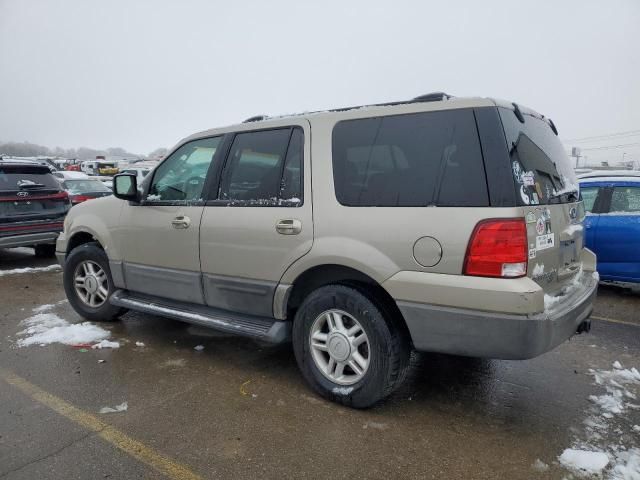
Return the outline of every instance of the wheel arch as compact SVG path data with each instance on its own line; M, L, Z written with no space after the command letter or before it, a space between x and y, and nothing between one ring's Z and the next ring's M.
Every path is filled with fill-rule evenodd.
M297 310L308 295L315 290L324 286L335 284L350 286L366 296L383 311L388 318L406 334L409 335L408 327L401 312L392 296L383 286L370 276L355 268L338 264L324 264L311 267L299 274L293 282L286 300L286 319L293 320Z
M74 232L67 242L66 255L70 254L72 250L84 244L93 242L98 244L98 246L104 250L104 247L101 241L97 238L95 234L86 230L79 230L81 231Z

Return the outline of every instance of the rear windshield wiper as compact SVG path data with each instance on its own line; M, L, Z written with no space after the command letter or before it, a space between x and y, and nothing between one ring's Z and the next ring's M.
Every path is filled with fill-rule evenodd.
M577 202L579 199L578 192L576 191L570 191L568 192L564 192L553 194L548 197L548 200L559 200L559 201L566 196L567 202Z
M46 187L46 185L39 183L30 183L28 184L19 184L18 187L20 189L31 189L42 188Z

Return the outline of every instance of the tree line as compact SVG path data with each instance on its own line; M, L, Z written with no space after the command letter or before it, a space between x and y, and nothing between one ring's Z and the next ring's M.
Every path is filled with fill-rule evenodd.
M57 157L86 160L93 159L100 155L107 156L117 156L141 158L145 157L152 158L160 158L167 154L167 148L158 148L146 155L142 155L129 152L122 148L118 147L114 147L101 150L86 147L72 148L66 148L58 147L52 148L28 142L10 142L0 143L0 155L23 157L42 156Z

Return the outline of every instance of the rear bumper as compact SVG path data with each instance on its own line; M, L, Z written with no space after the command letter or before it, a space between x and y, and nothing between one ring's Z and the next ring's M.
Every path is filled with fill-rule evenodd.
M60 231L51 231L49 232L41 232L7 236L0 237L0 248L9 248L25 246L29 246L43 244L55 244Z
M573 335L581 323L588 319L592 312L592 305L597 293L598 281L591 275L585 275L585 284L555 309L536 314L524 315L505 314L446 307L403 301L397 302L409 329L414 345L417 350L486 358L503 359L526 359L535 357L553 349Z

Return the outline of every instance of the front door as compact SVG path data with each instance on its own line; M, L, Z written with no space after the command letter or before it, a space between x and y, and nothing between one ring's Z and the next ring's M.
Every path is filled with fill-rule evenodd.
M195 140L184 144L169 156L154 170L150 185L140 205L125 205L120 222L121 249L123 253L125 282L127 290L194 303L204 303L200 269L199 230L204 206L203 193L208 172L214 169L217 148L222 136Z
M240 132L227 138L230 145L219 188L204 210L201 229L201 261L205 299L208 305L238 312L272 317L274 292L282 275L291 264L310 250L313 239L310 169L310 133L308 121L302 120L297 125L256 131Z

